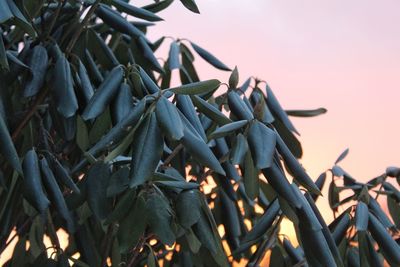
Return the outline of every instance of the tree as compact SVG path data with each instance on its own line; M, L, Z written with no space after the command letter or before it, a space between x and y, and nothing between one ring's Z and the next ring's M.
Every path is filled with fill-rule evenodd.
M261 80L250 77L239 86L239 73L237 67L232 70L208 51L191 41L163 37L153 42L146 38L146 29L161 19L156 13L168 7L174 0L157 1L144 7L138 7L121 0L62 0L56 1L0 0L0 167L0 256L14 239L18 238L12 257L4 266L118 266L123 263L127 266L188 266L230 266L234 260L245 262L250 266L259 266L267 251L271 251L271 266L383 266L383 257L391 266L400 266L400 249L397 241L400 213L400 193L390 180L400 177L400 169L391 167L383 174L365 184L358 182L337 165L346 155L346 150L331 167L314 182L299 163L303 151L289 116L311 117L325 113L326 109L284 111L268 84ZM193 63L198 56L219 70L232 72L228 82L199 79ZM336 219L328 226L315 204L328 174L332 175L329 190L329 202ZM296 249L291 241L279 235L280 224L285 217L293 222L300 245ZM161 64L154 54L164 42L169 42L170 49L166 60ZM62 249L57 232L61 229L68 233L69 246ZM181 86L170 86L171 70L179 70ZM192 12L199 12L194 0L180 0ZM378 201L379 196L386 198L390 215L384 212ZM50 239L50 248L42 240L46 234ZM131 17L142 19L130 22Z

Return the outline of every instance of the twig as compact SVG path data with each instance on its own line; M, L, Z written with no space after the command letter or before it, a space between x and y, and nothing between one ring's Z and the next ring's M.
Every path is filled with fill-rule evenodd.
M92 5L82 22L80 27L77 30L71 39L66 49L66 54L69 54L71 51L83 30L84 28L88 23L90 19L90 18L95 11L99 4L100 4L101 0L96 0L96 2Z
M112 225L109 225L107 232L103 240L102 245L103 248L101 265L100 266L102 267L106 265L107 259L109 252L113 239L114 227L114 223L110 224Z
M166 159L163 164L163 166L167 166L172 160L180 151L184 147L183 144L180 143L179 145L175 147L175 148L172 152Z
M136 266L134 265L139 255L140 251L144 244L146 240L147 239L143 236L138 242L138 243L133 250L133 255L127 267L129 267Z
M27 114L25 116L23 119L14 131L12 135L12 140L15 141L18 137L23 129L35 113L38 106L39 105L40 105L45 98L47 94L48 91L47 86L36 99L34 103Z

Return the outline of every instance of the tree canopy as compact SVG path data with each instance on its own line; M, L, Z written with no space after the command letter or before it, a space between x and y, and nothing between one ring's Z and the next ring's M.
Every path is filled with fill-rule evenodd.
M344 151L333 165L316 179L311 178L298 160L303 154L297 131L289 117L316 117L326 112L324 108L308 110L285 110L267 83L261 79L252 77L242 80L237 67L228 66L194 40L161 37L157 40L148 40L146 29L163 19L157 14L175 1L171 0L154 1L142 8L123 0L0 0L0 256L17 239L12 255L4 266L229 266L237 263L258 267L269 252L270 266L383 266L384 261L393 266L400 266L400 253L398 229L400 225L400 168L392 167L366 183L359 182L339 166L349 151ZM231 73L228 82L215 79L201 80L195 68L196 60L205 60L213 68ZM315 205L325 183L329 184L329 204L336 218L329 224ZM282 220L290 220L294 225L296 240L290 239L280 232ZM194 0L179 0L191 12L200 13ZM66 234L69 244L62 248L59 234L62 229ZM160 46L169 46L169 52L160 59L158 53ZM180 84L171 84L171 74L179 72ZM389 213L381 206L386 201Z

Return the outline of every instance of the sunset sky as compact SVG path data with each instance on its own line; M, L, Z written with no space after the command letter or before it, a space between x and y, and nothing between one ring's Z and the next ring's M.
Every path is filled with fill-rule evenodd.
M358 179L368 179L383 172L388 165L400 165L400 140L398 136L400 128L398 120L400 113L399 105L400 87L400 19L398 13L400 2L395 0L373 1L358 0L348 1L307 0L301 1L233 0L227 1L203 0L197 2L202 15L197 15L188 11L177 1L168 9L160 13L165 20L149 30L149 36L153 40L163 35L189 39L206 48L229 66L238 66L242 82L251 75L265 79L286 109L316 108L321 106L328 109L328 113L322 117L307 119L293 119L300 133L305 152L303 162L307 169L314 177L331 165L339 154L346 148L350 147L350 153L342 166ZM199 58L196 63L199 68L202 79L215 77L227 82L230 73L218 71ZM135 1L132 3L144 3L147 1Z
M155 40L162 35L167 35L180 38L187 38L207 49L231 67L238 66L242 83L250 74L265 79L286 109L295 109L324 107L328 109L328 114L315 118L292 119L300 133L304 151L302 163L312 177L316 178L320 173L330 167L340 153L348 147L351 151L342 166L357 179L366 180L383 173L387 166L395 165L400 166L400 141L399 137L400 63L400 1L392 0L373 1L369 0L334 0L273 1L267 0L231 0L227 1L207 0L197 1L201 15L197 15L186 10L179 1L175 1L170 8L159 13L165 20L149 30L150 39ZM230 73L218 71L199 58L196 63L199 68L202 79L215 78L227 81ZM132 3L144 4L148 1L132 1Z

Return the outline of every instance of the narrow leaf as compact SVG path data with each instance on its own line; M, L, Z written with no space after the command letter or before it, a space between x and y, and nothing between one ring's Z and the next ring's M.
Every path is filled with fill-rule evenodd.
M221 84L219 80L214 79L192 83L184 85L177 87L167 89L177 94L181 94L192 95L208 93L212 91L215 91L220 85Z
M184 136L183 129L183 125L181 119L177 110L176 106L174 105L163 96L161 96L157 102L156 107L156 112L157 120L159 123L161 128L166 132L168 136L175 140L179 140Z
M201 47L192 42L191 43L191 44L194 50L206 61L213 66L218 69L227 71L231 71L232 70L228 67L213 55Z

